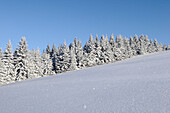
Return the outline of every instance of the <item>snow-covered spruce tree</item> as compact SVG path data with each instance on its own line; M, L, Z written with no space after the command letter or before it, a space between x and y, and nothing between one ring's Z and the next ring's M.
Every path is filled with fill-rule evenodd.
M50 55L51 59L56 53L56 49L55 44L53 44L52 49Z
M161 42L159 45L159 51L163 51L163 46Z
M7 70L5 66L3 61L2 60L1 58L0 61L0 85L8 83L7 82L6 78L7 79L8 79L7 76Z
M48 44L46 49L46 53L48 54L52 54L51 53L50 45Z
M101 64L103 64L107 61L105 61L106 56L105 58L106 45L106 41L104 37L104 36L103 34L100 40L100 44L101 52L100 58Z
M135 47L134 46L135 50L135 54L133 55L139 55L140 53L140 48L139 50L140 46L140 43L137 35L135 34L134 38L133 39Z
M84 47L84 52L85 60L84 58L85 64L86 67L90 67L96 65L95 58L96 60L95 52L95 48L94 50L95 46L94 41L92 35L90 35L90 38L88 42L87 41Z
M148 52L151 53L155 52L155 47L153 42L151 38L150 43L148 47Z
M145 35L144 38L144 49L145 53L149 53L149 50L148 52L150 43L147 35Z
M36 67L35 60L35 56L36 52L34 48L32 51L29 51L29 49L26 55L27 55L27 58L29 62L27 66L27 67L29 71L28 72L29 78L37 78L38 76L36 72L37 72Z
M6 71L6 78L5 76L6 83L14 82L15 81L15 77L14 68L15 68L13 64L15 64L13 62L13 58L12 47L10 39L7 45L6 44L6 49L4 53L4 55L2 59L3 63L4 61L4 65L6 68L7 73Z
M30 71L32 70L28 70L28 65L29 63L27 54L28 50L27 42L26 41L25 37L22 37L22 38L19 44L14 53L14 63L16 76L15 80L17 81L24 80L29 78L29 71Z
M164 44L163 49L163 51L167 50L167 48L166 44Z
M110 38L109 42L112 48L114 48L115 46L115 41L113 33ZM112 50L113 50L114 49L112 49Z
M105 47L106 45L104 53L104 59L105 63L108 63L114 61L114 56L111 48L112 48L108 40L107 34L105 40Z
M133 55L130 45L129 39L125 37L124 42L125 54L125 58L129 58L133 56Z
M114 51L114 56L115 60L123 60L125 57L125 51L123 37L120 35L116 37L116 45L115 43L116 47Z
M61 73L60 66L61 68L61 64L59 62L61 59L62 50L63 46L61 45L57 48L56 53L52 59L53 63L53 71L56 73Z
M70 48L70 63L69 70L71 71L72 70L76 70L77 68L77 64L76 59L75 52L74 48Z
M59 73L64 72L69 70L70 63L70 59L69 48L67 46L65 40L64 43L61 47L60 50L59 55L56 56L56 73Z
M1 60L3 56L3 52L1 47L0 49L0 58Z
M135 44L132 37L130 35L130 39L129 42L130 40L130 45L132 53L132 56L135 56L136 55Z
M42 68L43 74L43 76L55 74L52 70L53 70L53 64L52 59L51 59L49 54L48 54L44 51L43 50L42 57L42 66L43 70Z
M37 52L36 50L34 58L35 68L35 74L36 76L35 75L36 78L39 77L43 76L43 67L41 55L39 48L37 48Z
M160 47L156 38L155 37L154 42L155 52L158 52L160 49Z
M77 44L77 57L76 55L77 62L77 66L78 68L82 68L85 67L84 60L84 55L81 41L79 40Z
M95 49L94 47L95 51L94 53L96 58L95 59L96 64L99 65L101 64L101 59L100 61L102 51L101 50L100 42L98 38L98 35L96 35L96 37L94 41L95 45Z
M139 44L138 51L137 51L139 55L142 55L146 53L145 49L144 36L142 34L139 38Z

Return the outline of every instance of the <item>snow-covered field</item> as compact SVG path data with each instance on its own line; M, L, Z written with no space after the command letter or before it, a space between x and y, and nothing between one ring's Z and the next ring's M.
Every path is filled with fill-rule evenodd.
M166 51L137 57L114 63L84 69L76 71L68 72L52 76L41 78L29 80L7 85L0 86L0 113L170 113L170 51Z

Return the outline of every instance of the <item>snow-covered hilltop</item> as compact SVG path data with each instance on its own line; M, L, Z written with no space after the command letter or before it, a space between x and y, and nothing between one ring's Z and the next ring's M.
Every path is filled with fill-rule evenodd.
M1 97L0 95L0 112L5 113L71 113L168 113L170 110L170 60L170 51L165 51L163 52L151 53L151 54L139 56L134 58L125 60L120 62L110 63L111 64L97 66L80 70L63 73L52 76L18 82L18 83L0 86Z
M46 51L44 50L42 56L38 48L35 52L35 50L28 50L27 43L25 37L22 38L14 52L12 52L12 46L10 40L7 45L5 52L2 52L2 49L0 49L0 84L5 84L14 82L33 78L37 78L45 76L53 75L59 73L80 69L87 67L91 67L93 66L105 64L133 57L134 56L161 51L166 51L164 50L170 49L170 47L165 45L164 46L155 39L154 41L148 39L147 35L143 36L143 35L139 36L135 35L134 38L130 37L129 39L120 35L116 37L116 41L113 34L109 40L106 34L106 36L103 35L99 41L97 34L94 40L91 34L88 43L87 41L83 48L81 41L75 38L74 42L67 47L66 43L56 48L54 44L51 50L48 44Z

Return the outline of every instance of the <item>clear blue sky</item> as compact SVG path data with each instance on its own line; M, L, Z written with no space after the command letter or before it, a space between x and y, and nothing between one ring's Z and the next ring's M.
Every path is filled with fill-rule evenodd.
M112 32L115 36L121 34L128 37L136 35L147 34L151 39L157 38L159 42L161 42L164 44L170 44L170 0L0 0L0 45L4 50L9 38L12 42L13 50L15 49L22 36L26 37L30 49L39 47L41 50L46 48L47 44L51 45L55 42L56 46L62 44L66 39L67 45L74 40L75 36L79 39L84 43L89 39L89 35L92 34L94 37L97 33L100 37L102 34L110 36Z

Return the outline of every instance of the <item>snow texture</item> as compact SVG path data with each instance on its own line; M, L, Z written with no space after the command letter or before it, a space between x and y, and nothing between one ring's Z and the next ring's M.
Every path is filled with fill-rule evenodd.
M6 85L0 86L0 90L1 94L0 99L0 112L3 113L168 113L170 110L170 61L169 59L170 55L170 51L166 51L162 52L159 52L137 57L118 62L87 68L80 70L63 73L57 75L23 81Z

